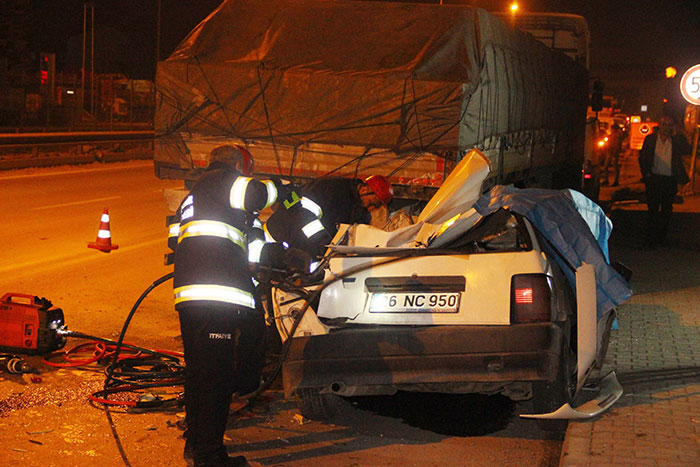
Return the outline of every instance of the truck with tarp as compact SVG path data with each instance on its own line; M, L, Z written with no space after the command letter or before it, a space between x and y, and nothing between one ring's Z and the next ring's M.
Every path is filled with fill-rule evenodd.
M428 199L467 152L476 147L487 156L492 168L485 187L497 184L537 187L580 187L587 99L587 73L585 67L482 9L469 6L309 0L274 0L262 3L249 0L226 0L194 29L168 58L157 65L154 164L158 177L192 180L207 166L210 150L222 144L243 144L254 155L256 173L302 180L328 175L360 177L382 174L392 182L398 197Z
M275 0L263 3L228 0L200 23L169 58L158 64L155 161L158 176L193 180L208 163L209 151L222 144L245 145L255 157L255 173L302 180L331 174L358 177L379 173L390 179L400 196L428 200L417 216L405 216L393 228L343 224L313 274L285 275L272 281L264 301L270 323L274 322L283 345L281 364L285 396L295 396L302 414L313 419L329 419L341 412L346 396L390 395L400 391L500 394L517 401L532 400L533 413L521 415L537 419L542 428L560 430L569 419L598 417L621 397L623 391L613 373L598 379L617 307L632 295L625 278L608 263L607 240L612 225L599 207L573 190L520 189L509 184L533 187L579 186L584 152L587 82L586 67L486 12L469 6L303 0ZM599 386L595 398L584 392L594 382Z

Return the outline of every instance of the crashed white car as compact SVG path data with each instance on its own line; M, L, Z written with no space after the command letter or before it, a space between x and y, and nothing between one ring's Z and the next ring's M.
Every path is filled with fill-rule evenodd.
M606 264L584 264L564 251L564 261L556 261L557 244L514 206L492 206L492 212L480 212L474 207L490 168L487 159L475 149L464 158L417 218L416 222L389 232L366 225L342 226L332 244L323 282L300 289L273 289L273 304L278 330L284 341L294 332L283 368L285 395L296 395L303 415L317 420L332 417L340 396L394 394L397 390L426 392L503 394L515 400L533 399L535 414L543 428L558 429L570 418L594 417L612 405L623 393L613 373L600 381L600 396L574 409L571 404L592 369L604 359L606 335L614 317L614 306L629 297L625 282ZM603 269L606 280L619 286L616 294L603 289L606 310L600 308L601 289L595 278ZM570 269L568 278L560 262Z

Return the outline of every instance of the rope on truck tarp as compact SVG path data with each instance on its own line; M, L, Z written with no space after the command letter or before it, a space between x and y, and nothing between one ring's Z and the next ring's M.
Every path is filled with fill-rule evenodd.
M264 62L261 61L259 65L256 69L261 98L266 119L269 134L278 167L279 173L282 173L281 161L276 145L273 133L264 91L265 87L263 85L260 71L264 66Z
M216 91L212 85L203 69L199 60L196 54L193 58L197 65L203 78L209 87L210 90L215 99L214 103L224 116L230 128L231 134L237 138L243 141L243 137L236 132L233 125L226 112L225 107L221 104L220 100Z
M420 152L424 152L425 148L423 144L423 140L421 130L418 111L417 106L417 99L415 89L415 72L410 76L411 82L412 93L413 101L413 107L418 135L419 139L420 147L419 146Z

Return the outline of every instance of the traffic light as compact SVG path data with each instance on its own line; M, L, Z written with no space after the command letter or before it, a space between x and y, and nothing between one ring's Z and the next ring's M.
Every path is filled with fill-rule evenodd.
M600 80L596 80L593 84L593 93L592 91L590 106L593 111L598 112L602 110L603 106L603 84Z
M52 96L54 87L55 63L55 53L40 53L40 86L41 94Z

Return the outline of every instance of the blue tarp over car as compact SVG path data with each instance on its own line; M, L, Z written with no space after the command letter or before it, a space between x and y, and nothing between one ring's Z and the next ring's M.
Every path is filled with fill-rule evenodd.
M632 295L632 290L627 282L607 261L607 239L610 233L610 225L601 209L592 203L585 203L586 199L582 200L578 193L569 190L519 189L507 186L496 186L477 201L474 207L481 215L487 215L504 208L526 217L550 244L542 246L547 250L555 249L553 256L566 274L569 281L575 291L575 269L584 263L593 265L595 269L597 289L597 315L599 319L608 311L628 300ZM581 216L580 210L585 210L587 221Z

